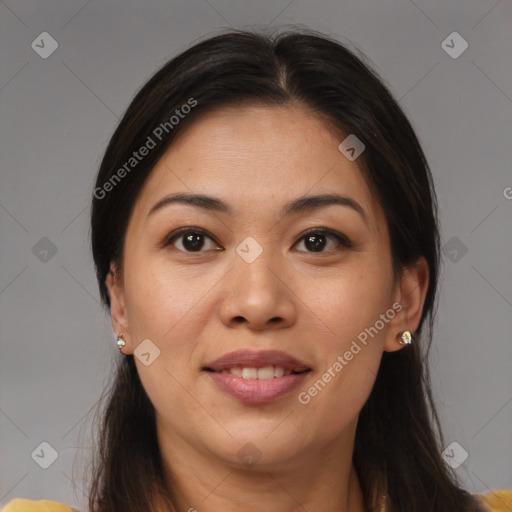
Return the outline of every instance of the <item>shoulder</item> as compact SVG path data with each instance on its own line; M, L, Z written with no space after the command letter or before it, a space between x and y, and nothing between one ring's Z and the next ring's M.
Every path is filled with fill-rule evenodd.
M10 501L0 512L79 512L67 505L53 501L45 500L33 500L17 498Z
M489 512L512 512L512 490L496 490L485 494L476 494L475 496L481 500L485 504L489 510Z

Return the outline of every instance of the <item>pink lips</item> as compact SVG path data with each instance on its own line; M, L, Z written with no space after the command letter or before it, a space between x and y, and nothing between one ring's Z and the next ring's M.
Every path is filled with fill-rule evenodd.
M208 364L203 368L206 373L221 390L244 403L251 404L262 404L272 402L287 394L297 387L311 370L309 366L281 351L274 350L266 351L259 351L241 350L229 353ZM255 368L263 368L268 366L280 367L289 372L295 372L288 375L266 379L246 379L227 373L219 373L236 367Z
M223 370L238 366L261 368L269 365L282 367L286 370L301 372L309 369L308 365L290 356L284 352L276 350L255 351L245 350L239 350L225 355L206 365L205 368L219 372Z

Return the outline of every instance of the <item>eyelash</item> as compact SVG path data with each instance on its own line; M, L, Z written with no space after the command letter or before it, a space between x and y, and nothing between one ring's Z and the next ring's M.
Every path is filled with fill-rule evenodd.
M300 236L293 245L294 246L311 235L320 235L334 238L339 244L341 246L346 249L353 247L353 245L349 238L342 234L334 230L326 228L315 228L307 231ZM170 246L178 239L186 234L198 234L206 237L216 243L216 241L208 232L201 228L190 226L191 227L182 228L170 234L164 241L161 248L164 248ZM312 254L326 254L332 251L321 251L317 252L313 251L300 251L300 252ZM206 251L189 251L178 249L176 250L189 254L200 254ZM339 247L333 250L340 250Z

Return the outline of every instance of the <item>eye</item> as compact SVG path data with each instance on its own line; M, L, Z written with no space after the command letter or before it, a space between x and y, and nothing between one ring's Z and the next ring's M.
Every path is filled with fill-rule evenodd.
M161 247L166 247L172 245L180 251L190 253L199 253L208 251L207 240L213 243L212 250L222 250L215 240L203 229L194 227L187 227L178 230L170 234L163 243ZM294 245L304 244L307 250L299 250L299 252L324 253L345 248L349 248L353 245L349 239L344 235L336 231L324 228L316 228L303 235ZM331 245L329 248L329 240Z
M174 243L179 241L179 244L174 246L179 250L185 252L206 252L202 250L206 245L206 240L209 240L214 243L213 249L221 250L216 242L203 230L199 228L189 227L178 230L170 234L163 243L163 247L176 244ZM177 246L181 243L181 247Z
M317 228L310 231L301 237L297 243L297 245L303 241L306 251L298 251L301 252L317 252L315 253L327 252L333 250L352 247L351 241L344 235L335 231L323 228ZM335 243L331 244L331 248L329 248L329 239ZM323 250L326 248L327 246L327 250Z

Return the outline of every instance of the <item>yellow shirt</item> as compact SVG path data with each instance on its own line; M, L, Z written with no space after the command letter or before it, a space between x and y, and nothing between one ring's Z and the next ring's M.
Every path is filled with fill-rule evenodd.
M496 490L485 494L476 494L476 496L482 500L487 506L489 511L496 512L512 512L512 490Z
M44 500L37 500L39 501L17 498L10 501L0 512L73 512L76 510L71 507L54 501Z
M37 501L17 498L10 501L0 512L74 512L74 508L57 502L46 500L41 500ZM508 490L498 490L483 494L475 494L487 507L490 512L512 512L512 491Z

